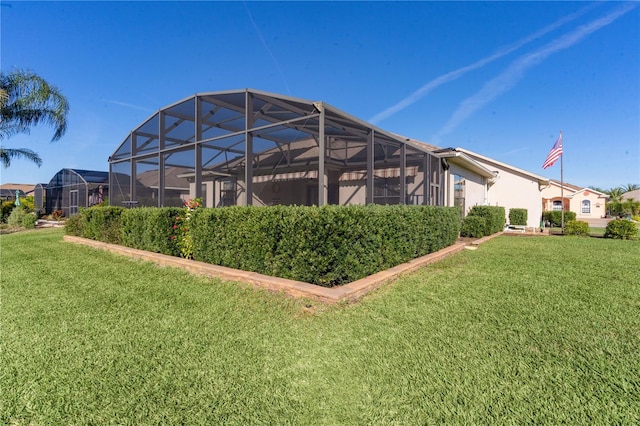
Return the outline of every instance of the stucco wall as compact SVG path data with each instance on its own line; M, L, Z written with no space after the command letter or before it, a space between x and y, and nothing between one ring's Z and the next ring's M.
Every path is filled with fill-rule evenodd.
M527 226L532 227L539 227L542 215L541 190L537 178L533 176L511 169L505 167L500 164L490 162L480 158L474 158L481 164L490 170L497 171L498 175L493 184L489 185L488 194L488 205L501 206L505 208L507 224L510 208L523 208L527 210Z

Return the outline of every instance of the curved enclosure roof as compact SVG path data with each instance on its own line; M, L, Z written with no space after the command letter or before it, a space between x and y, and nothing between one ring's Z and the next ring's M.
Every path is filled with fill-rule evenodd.
M109 178L109 172L65 168L57 172L47 185L42 185L45 187L57 187L80 183L91 184L91 183L98 184L108 184Z
M114 204L139 205L177 205L187 197L199 197L209 190L202 186L214 181L217 195L227 190L217 186L222 185L233 191L231 203L302 204L395 202L404 203L409 194L404 177L416 175L418 167L426 177L427 171L441 166L426 164L440 161L430 147L376 127L322 101L312 101L249 89L196 94L160 109L132 131L109 157ZM374 179L392 178L400 179L398 188L380 188L374 196ZM287 188L277 195L278 189L264 188L266 182L298 181L299 186ZM345 181L358 181L362 191L348 196L340 186ZM428 185L425 181L418 198L420 203L426 202ZM428 178L439 184L440 175L438 170ZM217 199L210 204L221 205L223 198ZM308 187L314 183L316 189ZM295 197L284 196L294 193Z
M127 137L109 158L110 162L146 154L169 148L201 141L205 141L249 131L279 145L299 142L320 133L320 121L319 112L324 110L324 136L336 140L340 140L347 144L351 141L366 140L368 134L374 130L377 140L397 145L406 143L406 139L385 131L348 114L321 101L317 102L249 89L234 91L209 92L194 95L161 109L150 117ZM164 147L160 146L159 134L162 127L164 131ZM414 144L414 148L429 153L427 146L422 147ZM254 152L260 152L260 146L254 146ZM251 116L245 116L245 111L249 111ZM200 122L196 126L196 116Z

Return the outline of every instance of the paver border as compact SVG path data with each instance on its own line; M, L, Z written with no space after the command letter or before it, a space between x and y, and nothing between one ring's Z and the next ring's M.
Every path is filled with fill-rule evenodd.
M426 265L436 262L461 251L467 246L476 246L503 233L497 233L468 243L459 242L433 253L412 260L345 285L329 288L303 282L281 278L209 264L204 262L186 259L127 247L79 237L67 235L63 237L63 241L84 245L141 260L149 261L162 266L180 268L194 274L226 280L247 283L256 287L264 288L271 291L282 292L294 297L308 298L332 304L344 301L353 302L399 276L416 270Z

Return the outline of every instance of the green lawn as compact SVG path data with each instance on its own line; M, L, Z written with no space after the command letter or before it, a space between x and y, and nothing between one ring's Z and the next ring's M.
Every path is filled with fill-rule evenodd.
M640 242L569 237L500 237L404 277L354 304L328 307L240 285L202 278L62 241L61 230L41 230L1 235L1 304L0 421L4 424L208 424L376 425L565 423L570 424L640 424Z

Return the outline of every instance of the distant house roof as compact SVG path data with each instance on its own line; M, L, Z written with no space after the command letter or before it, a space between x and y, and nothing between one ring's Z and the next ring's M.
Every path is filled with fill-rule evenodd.
M35 185L31 184L6 183L1 185L0 184L0 189L13 191L14 197L15 195L15 191L18 190L27 195L34 191Z
M0 188L0 197L4 200L8 200L15 199L16 191L16 190L10 189ZM21 190L17 190L18 192L20 197L24 197L25 193Z
M630 191L623 194L622 193L622 198L625 199L629 200L640 201L640 189L638 189L636 190Z

